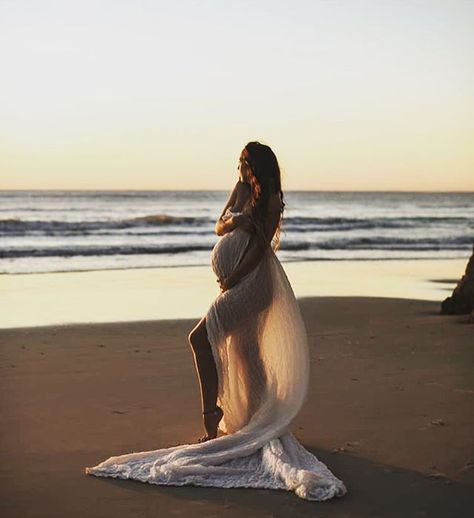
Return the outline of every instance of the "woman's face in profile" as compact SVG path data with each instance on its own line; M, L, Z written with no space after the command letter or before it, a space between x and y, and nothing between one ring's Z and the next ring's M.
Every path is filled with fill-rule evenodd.
M250 166L247 161L247 152L245 148L240 155L238 168L240 172L240 181L246 183L248 182L250 170Z

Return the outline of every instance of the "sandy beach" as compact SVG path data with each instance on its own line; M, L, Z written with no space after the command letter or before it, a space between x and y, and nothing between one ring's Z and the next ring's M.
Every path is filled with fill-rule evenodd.
M137 482L99 479L84 474L84 469L110 456L193 442L202 431L198 383L186 336L196 320L164 320L101 324L97 323L4 329L0 331L2 376L1 503L3 517L52 517L189 516L196 512L201 516L440 517L468 517L474 506L473 388L473 327L465 317L439 316L439 304L433 301L360 297L299 298L309 337L311 353L311 382L308 400L291 428L300 442L347 484L348 495L322 503L302 501L290 492L265 490L151 486Z
M474 518L474 149L471 142L474 113L474 1L388 1L212 2L180 1L24 2L0 0L0 41L3 45L0 131L0 518ZM217 420L223 440L164 453L155 451L192 444L213 436ZM168 486L139 482L145 480L209 485ZM314 461L304 448L329 468Z

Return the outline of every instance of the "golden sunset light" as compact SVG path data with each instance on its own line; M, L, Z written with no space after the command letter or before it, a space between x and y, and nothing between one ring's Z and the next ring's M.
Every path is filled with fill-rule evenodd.
M228 189L235 176L239 152L250 139L269 143L280 158L286 188L302 190L425 190L466 191L474 189L474 148L472 141L474 114L474 38L472 28L474 4L470 2L336 2L228 1L135 2L119 1L62 1L22 2L0 2L0 53L2 65L0 135L1 189Z

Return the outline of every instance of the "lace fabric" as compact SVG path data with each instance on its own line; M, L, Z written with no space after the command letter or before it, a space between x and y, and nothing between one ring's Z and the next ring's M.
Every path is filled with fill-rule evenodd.
M133 453L111 457L96 466L87 468L85 473L97 476L137 480L158 485L190 485L227 488L236 487L282 489L295 492L297 496L309 500L321 501L347 494L346 486L326 466L300 444L290 430L291 423L300 410L307 396L310 363L306 331L296 299L283 267L269 246L259 264L236 285L218 296L209 307L206 316L206 328L218 375L218 390L217 403L225 412L218 428L227 435L202 443L187 444L145 452ZM211 254L211 265L217 277L227 276L240 261L251 235L239 227L219 239Z

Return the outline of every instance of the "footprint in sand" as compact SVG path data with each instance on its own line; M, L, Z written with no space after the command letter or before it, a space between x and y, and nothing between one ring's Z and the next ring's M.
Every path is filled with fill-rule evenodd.
M426 475L425 474L426 478L429 478L435 480L441 480L448 484L452 482L451 481L447 476L446 474L439 472L434 472Z
M465 472L469 471L474 470L474 462L470 461L469 461L459 470L461 472Z
M332 448L331 453L339 453L347 451L346 448L342 447L338 447L333 449Z
M465 393L474 394L474 390L468 389L454 389L454 392Z
M360 445L360 441L347 441L346 444L346 446L351 447L356 447Z

